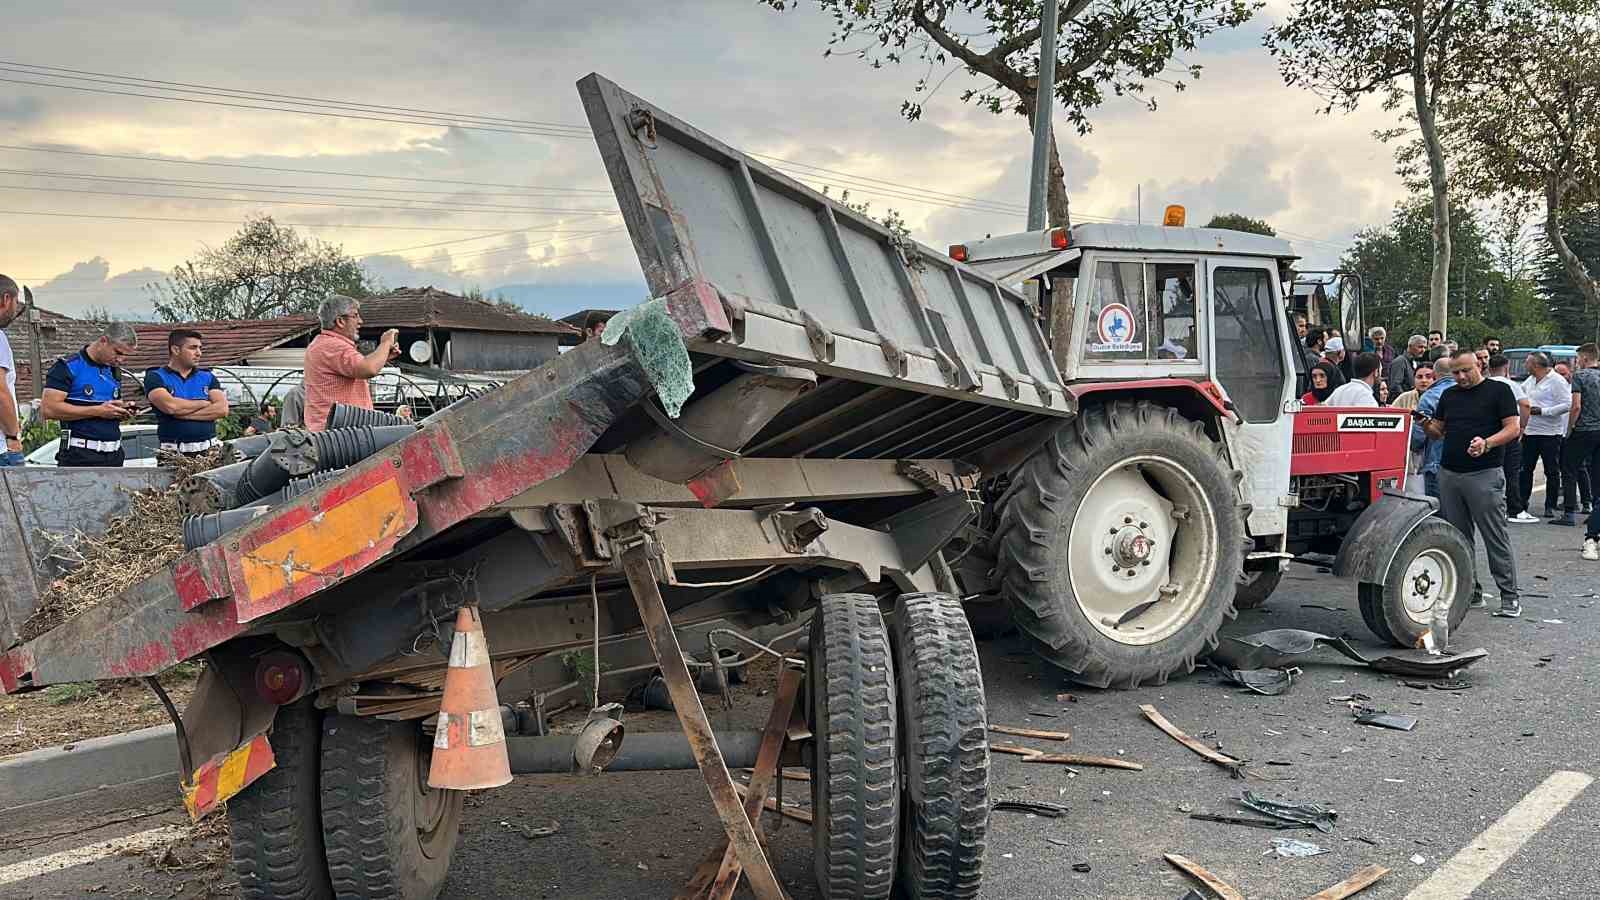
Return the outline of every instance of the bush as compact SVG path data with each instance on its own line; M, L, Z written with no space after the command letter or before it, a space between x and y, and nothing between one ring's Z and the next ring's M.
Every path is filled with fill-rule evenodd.
M60 423L55 421L47 421L40 419L25 426L21 435L24 453L30 453L39 447L51 441L59 439L61 432Z

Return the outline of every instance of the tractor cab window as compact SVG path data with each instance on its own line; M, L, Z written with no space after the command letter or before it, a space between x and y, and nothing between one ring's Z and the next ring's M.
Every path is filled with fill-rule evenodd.
M1272 276L1267 270L1219 267L1212 271L1215 341L1215 368L1218 378L1242 419L1248 423L1275 422L1281 410L1286 375L1279 328L1274 317L1275 302L1271 284Z
M1151 348L1147 358L1161 360L1197 360L1199 336L1196 289L1196 264L1171 262L1145 264L1148 289L1149 332Z
M1145 292L1143 266L1140 262L1101 260L1095 266L1093 289L1085 325L1085 360L1109 362L1140 361L1146 358L1145 309Z

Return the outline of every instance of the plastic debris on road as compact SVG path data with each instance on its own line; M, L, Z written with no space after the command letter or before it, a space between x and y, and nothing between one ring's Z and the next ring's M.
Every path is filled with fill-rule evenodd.
M1338 817L1337 811L1324 805L1310 802L1294 804L1270 800L1262 797L1251 791L1245 791L1239 802L1247 808L1277 820L1311 826L1324 833L1332 833Z
M1273 848L1263 855L1269 855L1275 853L1280 857L1289 858L1302 858L1315 856L1332 852L1327 848L1306 842L1288 838L1273 838Z

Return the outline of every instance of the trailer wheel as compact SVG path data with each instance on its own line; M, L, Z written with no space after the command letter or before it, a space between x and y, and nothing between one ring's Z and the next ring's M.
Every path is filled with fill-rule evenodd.
M332 896L319 821L319 751L322 717L309 698L278 709L269 738L277 765L227 802L233 871L239 882L239 896L245 900L324 900Z
M988 790L989 756L985 696L977 650L960 601L947 594L910 594L899 597L892 625L898 692L904 782L898 887L904 896L926 900L963 900L980 896L989 809Z
M1239 577L1234 596L1234 605L1237 610L1254 609L1263 606L1281 583L1283 572L1280 567L1276 569L1254 569L1243 571Z
M392 722L364 717L330 715L323 721L321 826L332 884L339 899L378 897L412 900L436 897L443 885L458 836L464 795L461 791L431 789L427 784L431 746L417 722Z
M1376 585L1361 584L1360 600L1364 619L1378 637L1400 647L1413 648L1430 627L1434 603L1442 599L1451 603L1449 620L1452 631L1465 619L1472 598L1474 565L1471 548L1456 529L1443 519L1429 518L1414 528L1400 544L1380 592Z
M1226 463L1220 446L1208 438L1201 423L1185 420L1173 409L1144 402L1121 401L1089 410L1065 425L1018 470L1002 500L997 538L998 564L1017 625L1044 659L1069 671L1076 681L1097 687L1163 684L1172 672L1192 672L1195 659L1215 647L1222 623L1235 615L1233 604L1245 541L1244 511L1238 488L1242 475Z
M822 597L812 619L807 681L814 743L812 781L814 872L824 898L888 899L894 880L899 807L899 778L897 754L896 693L888 638L876 599L868 594L838 594Z

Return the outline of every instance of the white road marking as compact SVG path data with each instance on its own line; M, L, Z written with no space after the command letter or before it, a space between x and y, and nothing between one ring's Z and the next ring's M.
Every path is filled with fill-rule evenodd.
M184 836L190 831L186 825L169 825L111 839L0 867L0 886L27 880L69 868L94 862L125 851L141 851Z
M1520 850L1522 846L1594 781L1588 774L1560 770L1549 777L1406 896L1405 900L1467 900L1477 888Z

